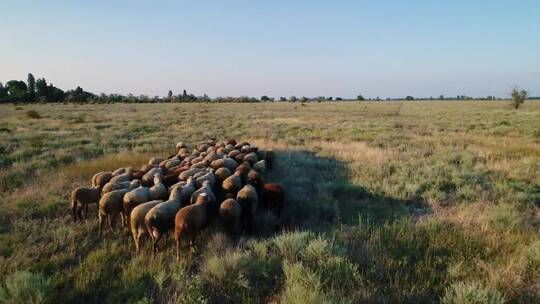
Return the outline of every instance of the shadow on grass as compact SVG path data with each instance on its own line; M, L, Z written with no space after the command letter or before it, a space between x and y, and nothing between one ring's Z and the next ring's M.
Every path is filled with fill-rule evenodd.
M423 200L407 201L371 192L359 184L353 184L349 179L349 168L346 162L333 158L319 156L312 152L303 150L278 150L274 168L266 174L267 181L277 182L284 186L286 193L286 204L280 222L281 226L285 229L291 229L300 228L315 231L324 231L337 224L353 225L358 223L359 218L367 219L372 223L385 223L419 211L428 213L429 207Z

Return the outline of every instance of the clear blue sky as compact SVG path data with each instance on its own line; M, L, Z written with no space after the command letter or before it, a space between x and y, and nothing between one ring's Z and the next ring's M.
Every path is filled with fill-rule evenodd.
M464 94L473 96L506 95L514 83L529 90L534 95L540 95L540 1L470 1L190 1L0 1L0 80L25 79L28 72L47 79L62 88L69 89L79 85L95 93L109 93L163 95L171 88L175 94L185 88L196 95L224 96L228 95L313 96L323 95L348 97L360 94L371 97L431 96Z

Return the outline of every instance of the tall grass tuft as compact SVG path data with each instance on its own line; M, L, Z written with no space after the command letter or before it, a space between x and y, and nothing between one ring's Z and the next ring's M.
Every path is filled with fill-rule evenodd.
M462 282L454 283L446 289L444 297L441 299L441 303L446 304L503 304L506 302L503 296L498 291L490 289L477 282L470 282L468 283Z

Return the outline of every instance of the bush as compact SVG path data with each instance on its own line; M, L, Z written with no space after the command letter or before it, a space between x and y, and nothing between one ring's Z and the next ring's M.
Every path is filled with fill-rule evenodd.
M27 117L34 119L40 119L41 117L41 116L37 111L33 110L30 110L26 112Z
M309 241L314 238L314 234L310 232L302 231L304 232L287 232L277 236L274 238L274 242L280 254L285 260L292 261L297 261L300 257L301 251L307 246Z
M281 302L290 304L299 303L327 303L329 302L323 291L319 276L303 266L301 263L297 263L291 264L287 262L284 262L284 268L285 278L284 289L281 298Z
M50 303L54 290L54 286L48 278L40 274L35 274L25 271L18 271L6 277L5 286L0 286L0 303L7 303L5 304L14 303Z
M505 303L505 299L498 291L490 289L481 285L480 283L476 282L465 283L463 282L453 284L445 290L445 294L440 303L447 304L500 304Z

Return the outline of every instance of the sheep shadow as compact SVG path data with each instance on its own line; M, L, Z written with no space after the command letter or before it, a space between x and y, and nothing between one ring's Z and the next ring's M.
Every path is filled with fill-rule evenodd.
M270 235L274 232L273 228L278 227L285 230L306 229L317 232L327 231L330 227L341 224L348 225L358 224L359 219L369 219L370 223L380 224L417 213L429 213L429 205L421 200L408 201L377 193L371 192L362 186L351 182L350 177L350 168L346 162L334 158L320 156L313 152L305 150L277 150L274 168L265 174L267 182L278 182L284 187L286 194L286 200L282 215L279 219L274 218L269 212L261 211L256 216L256 230L260 236Z

